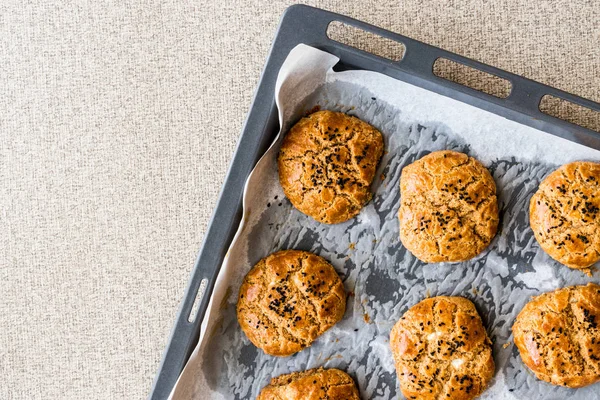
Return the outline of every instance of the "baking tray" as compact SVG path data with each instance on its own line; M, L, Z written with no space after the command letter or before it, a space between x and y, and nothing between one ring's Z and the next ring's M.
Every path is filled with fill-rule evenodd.
M600 104L466 58L420 42L338 14L303 5L295 5L288 8L282 16L235 153L208 228L166 348L148 399L167 399L184 366L197 343L202 320L207 308L215 280L226 253L239 225L242 213L242 196L245 182L257 161L272 142L279 128L274 96L276 79L281 66L291 49L301 42L338 56L340 62L335 68L340 70L353 69L371 70L457 100L539 130L600 150L600 134L542 113L538 107L543 96L551 95L600 112ZM504 100L433 75L433 64L439 58L448 59L508 80L512 86L511 94ZM392 61L330 39L327 35L328 25L334 20L401 43L406 47L401 61ZM204 279L206 286L193 323L188 321L198 291Z

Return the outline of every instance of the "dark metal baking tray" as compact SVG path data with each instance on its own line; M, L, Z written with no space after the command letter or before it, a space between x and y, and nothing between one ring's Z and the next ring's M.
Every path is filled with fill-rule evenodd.
M207 308L217 274L240 222L242 211L242 197L245 181L258 160L271 143L278 131L278 120L274 97L276 80L280 68L291 49L301 43L326 51L340 58L339 69L358 69L375 71L443 95L554 135L600 150L600 134L542 113L538 108L543 95L551 95L600 112L600 104L417 41L338 14L303 5L295 5L288 8L282 17L256 91L232 161L187 288L149 396L151 400L167 399L184 366L197 343L201 323ZM509 97L501 99L439 77L433 74L433 64L439 58L446 58L510 81L512 88ZM328 25L335 20L401 43L406 47L401 61L392 61L335 41L327 36ZM208 282L194 322L188 320L197 292L203 279Z

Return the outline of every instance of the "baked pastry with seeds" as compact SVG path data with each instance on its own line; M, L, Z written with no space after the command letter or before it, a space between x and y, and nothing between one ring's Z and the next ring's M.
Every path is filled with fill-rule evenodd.
M472 302L462 297L452 297L440 296L424 300L410 308L395 325L391 332L390 343L402 392L407 399L434 400L442 399L457 400L466 400L475 398L483 392L493 376L495 367L492 355L491 342L482 323L481 319Z
M530 202L530 224L536 239L544 251L557 261L572 268L579 269L585 269L600 260L600 163L592 162L574 162L560 167L543 180Z
M283 375L272 379L270 384L263 389L256 400L320 400L324 399L333 400L360 400L358 391L352 378L344 372L338 369L327 369L320 368Z
M575 388L585 386L600 381L600 286L592 283L585 286L575 286L559 289L533 298L520 312L512 328L514 340L523 361L535 374L539 379L553 384Z
M276 356L289 356L309 346L320 335L330 328L344 316L346 302L346 296L342 282L332 265L320 257L309 252L294 250L284 250L272 254L258 262L246 276L240 288L237 306L237 318L242 329L251 342L268 354Z
M286 196L298 210L322 223L333 224L344 222L356 216L372 196L370 187L376 172L377 165L383 153L383 138L380 132L370 125L355 117L338 112L328 111L318 111L304 118L291 128L283 141L278 158L279 180Z
M427 155L403 168L400 182L401 198L401 205L399 210L400 238L403 244L414 256L425 262L464 261L474 257L485 249L496 234L499 218L495 183L490 173L479 161L462 153L451 151L437 151Z

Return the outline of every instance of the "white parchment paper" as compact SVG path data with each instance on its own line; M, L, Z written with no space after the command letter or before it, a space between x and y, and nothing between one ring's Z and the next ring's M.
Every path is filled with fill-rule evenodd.
M409 307L428 296L461 295L474 301L494 343L495 378L481 399L598 399L599 384L576 390L557 387L541 382L523 365L513 344L510 330L515 316L532 295L569 285L598 281L598 272L592 278L556 263L540 249L528 224L528 204L540 181L559 165L576 160L600 160L600 152L519 124L476 108L377 73L366 71L334 72L332 68L339 60L332 55L301 44L290 53L279 74L276 90L276 100L283 134L305 113L315 107L346 112L369 122L384 134L386 150L373 185L374 198L355 219L336 225L321 224L295 210L285 198L278 182L276 159L282 133L259 162L248 179L244 195L244 216L218 277L206 317L203 321L199 343L171 395L175 399L254 399L271 378L282 374L321 366L341 368L354 377L364 400L401 398L388 341L391 327ZM500 215L499 232L487 250L472 260L461 263L423 264L403 248L400 242L397 217L401 168L430 152L442 149L453 149L474 156L490 169L498 188ZM266 355L251 344L238 326L235 310L238 289L244 276L258 260L275 251L290 248L308 250L326 258L338 271L350 296L344 319L323 335L310 347L291 357L279 358Z

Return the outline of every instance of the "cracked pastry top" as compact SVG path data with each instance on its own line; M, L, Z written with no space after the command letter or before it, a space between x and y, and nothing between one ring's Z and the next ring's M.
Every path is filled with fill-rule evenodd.
M543 180L530 202L530 224L536 239L544 251L557 261L574 269L584 269L589 267L600 259L600 163L590 162L574 162L560 167Z
M600 381L600 286L592 283L585 286L575 286L559 289L533 298L520 312L512 328L514 340L523 361L535 374L539 379L553 384L574 388L585 386Z
M284 139L278 157L279 179L285 194L296 209L322 223L333 224L344 222L356 216L372 196L370 186L376 173L377 165L383 153L383 138L380 132L370 125L355 117L338 112L328 111L318 111L302 119L294 125Z
M403 168L400 181L401 205L399 210L400 238L403 244L414 256L425 262L464 261L474 257L485 249L496 234L499 218L495 183L490 173L479 161L462 153L451 151L437 151L427 155Z
M270 384L263 389L256 400L320 400L324 399L335 400L360 400L358 391L352 378L344 372L338 369L327 369L319 368L305 371L282 375L272 379Z
M440 296L424 300L410 308L395 325L391 331L390 344L402 393L408 399L431 400L466 400L475 398L483 392L494 374L495 366L492 356L491 342L483 325L480 317L472 302L462 297Z
M314 340L340 320L344 315L346 303L346 296L343 284L333 266L322 258L309 252L294 250L285 250L274 253L259 261L246 276L240 288L237 305L237 319L243 331L252 343L269 355L280 356L289 356L311 345Z

